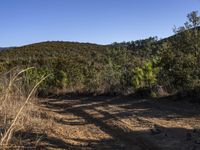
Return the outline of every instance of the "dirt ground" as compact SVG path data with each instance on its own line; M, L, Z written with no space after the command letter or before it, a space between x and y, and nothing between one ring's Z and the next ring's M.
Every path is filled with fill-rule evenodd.
M129 97L102 97L64 97L48 99L41 99L41 107L54 117L55 123L53 128L48 136L41 138L41 141L42 149L110 149L119 150L123 149L138 150L200 150L200 105L184 102L177 102L165 99L159 100L137 99Z

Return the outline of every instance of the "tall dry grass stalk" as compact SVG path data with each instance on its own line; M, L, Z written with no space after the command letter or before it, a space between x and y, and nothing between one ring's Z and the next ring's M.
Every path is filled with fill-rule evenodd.
M1 79L0 90L0 143L0 148L8 147L10 141L12 140L13 136L13 132L16 132L23 129L27 131L32 128L33 128L34 124L39 124L39 122L42 122L40 116L40 112L38 108L33 101L34 101L33 95L37 88L49 75L45 76L43 76L39 82L35 84L35 85L30 91L30 92L26 98L23 94L23 91L21 91L23 84L20 84L23 79L22 74L27 71L31 69L33 69L33 67L16 72L11 75L11 72L8 72L4 79Z
M5 93L2 95L1 100L2 98L1 105L0 109L3 109L1 108L7 100L10 94L11 90L12 87L14 83L19 76L20 75L25 72L29 70L34 68L35 67L31 67L26 69L19 71L21 72L15 73L14 74L9 81L8 87L5 89Z

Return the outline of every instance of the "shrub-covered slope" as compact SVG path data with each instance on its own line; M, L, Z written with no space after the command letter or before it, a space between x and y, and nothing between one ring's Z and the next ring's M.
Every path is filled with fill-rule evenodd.
M127 84L131 85L131 80L127 80L131 75L128 75L132 72L131 70L135 65L143 62L144 60L142 58L138 58L133 55L131 51L121 47L111 46L105 46L93 44L85 43L61 42L42 42L44 43L39 43L16 48L11 49L3 51L0 54L1 70L4 71L8 70L16 66L25 67L29 67L33 66L37 68L29 73L30 80L36 80L40 78L43 74L51 74L50 78L48 79L43 87L44 91L59 89L71 92L79 92L100 93L109 92L112 90L113 93L118 92ZM124 80L125 77L127 81Z
M6 50L0 52L0 72L5 72L17 66L22 68L31 67L35 67L35 69L31 70L27 73L27 82L33 83L38 81L44 74L50 74L50 76L43 84L40 89L41 93L75 92L101 94L109 93L116 94L114 93L123 94L132 93L141 89L154 96L159 93L174 93L186 91L194 91L199 94L200 80L200 30L199 32L200 18L195 11L188 15L188 21L181 27L175 30L175 35L171 37L161 40L151 37L147 39L120 43L114 43L110 45L101 45L85 43L65 42L48 42L38 43L21 47L14 48Z

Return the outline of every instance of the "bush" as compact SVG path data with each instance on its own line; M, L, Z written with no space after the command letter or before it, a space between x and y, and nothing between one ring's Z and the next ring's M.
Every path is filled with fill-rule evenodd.
M136 89L139 88L150 88L154 85L156 84L157 80L157 76L159 72L159 68L158 67L154 67L152 62L148 62L146 63L141 67L137 67L133 70L134 74L133 80L133 84Z

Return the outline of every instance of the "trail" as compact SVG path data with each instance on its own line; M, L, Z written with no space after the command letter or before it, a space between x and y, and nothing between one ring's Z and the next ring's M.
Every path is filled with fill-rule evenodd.
M54 116L55 127L50 136L55 138L55 141L46 141L45 149L105 149L150 150L192 150L196 150L200 149L200 126L200 106L183 102L175 102L168 100L151 100L120 97L62 97L64 98L50 99L42 99L41 101L42 107Z

